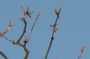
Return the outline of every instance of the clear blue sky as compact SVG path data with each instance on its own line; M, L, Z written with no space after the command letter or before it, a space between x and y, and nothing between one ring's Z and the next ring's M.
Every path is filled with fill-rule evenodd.
M41 16L38 22L33 31L30 39L32 40L28 46L28 47L30 51L29 59L41 59L43 58L45 54L50 40L51 32L52 32L50 27L49 25L54 23L56 16L54 12L55 8L60 7L58 6L62 7L61 19L58 22L59 25L58 30L56 34L55 39L53 43L53 45L49 55L48 59L77 59L78 56L80 52L80 47L85 46L86 46L85 52L84 53L81 59L90 59L90 0L0 0L0 31L3 31L7 26L10 19L14 22L14 26L13 27L8 33L6 36L11 40L16 39L21 35L23 26L22 28L23 23L18 21L18 19L20 19L22 15L22 11L23 12L20 8L22 6L29 6L30 10L34 10L36 12L41 12ZM0 38L0 51L2 51L7 55L9 59L23 59L23 53L24 55L22 48L16 45L17 46L14 46L10 43L4 39L2 38ZM28 22L28 33L30 29L30 22ZM35 12L33 15L33 20L35 16ZM0 55L0 59L2 59L1 57Z

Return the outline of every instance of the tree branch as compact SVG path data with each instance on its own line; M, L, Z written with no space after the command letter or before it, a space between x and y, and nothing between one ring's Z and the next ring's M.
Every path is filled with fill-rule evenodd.
M2 32L0 32L0 37L2 37L6 39L7 40L9 39L6 37L5 36L11 28L13 25L11 21L9 21L9 24L7 28Z
M26 46L27 43L26 43L22 46L23 48L25 53L24 56L25 54L24 59L28 59L29 53L29 52Z
M17 42L18 44L20 42L26 32L27 23L25 19L22 18L23 24L24 22L24 27L22 35L20 36Z
M28 59L29 52L26 46L26 44L30 41L25 39L24 43L22 45L21 41L26 32L27 25L26 18L22 18L22 22L24 23L24 28L22 33L18 40L14 41L16 40L10 41L12 40L9 40L11 43L15 45L16 44L23 48L25 53L24 56L25 54L24 59Z
M1 51L0 50L0 54L4 59L8 59L8 57Z
M80 59L81 58L83 53L85 49L85 46L83 46L80 50L80 56L79 54L78 59Z
M30 34L32 32L38 19L40 15L40 13L38 13L36 17L35 21L32 26L31 29Z
M47 59L49 53L54 39L54 34L55 36L57 22L59 18L59 15L61 11L61 7L58 11L58 9L55 10L55 12L57 16L57 17L54 24L53 26L52 24L53 30L50 43L49 44L45 57L45 59Z
M29 38L27 41L25 38L25 41L21 41L26 32L27 24L26 19L27 15L28 17L32 14L29 13L29 8L25 11L24 12L24 16L22 17L22 21L24 24L23 32L22 33L18 40L14 41L16 40L10 41L12 40L8 40L13 44L16 45L16 44L23 48L24 50L25 55L24 53L24 59L28 59L29 53L29 51L27 47L26 48L26 44L29 42ZM38 12L38 14L34 23L32 27L32 30L30 31L32 31L38 18L40 14ZM22 42L23 42L23 43L22 44Z
M24 59L27 59L29 54L29 52L26 46L26 44L29 42L25 40L23 45L21 42L20 44L22 37L23 39L24 34L26 33L27 23L25 19L22 19L23 23L24 23L24 27L22 35L21 35L17 41L12 41L11 40L12 44L17 44L23 48L25 53Z

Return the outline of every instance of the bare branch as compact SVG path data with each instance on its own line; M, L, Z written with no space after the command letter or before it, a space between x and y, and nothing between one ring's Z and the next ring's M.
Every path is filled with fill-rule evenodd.
M24 23L24 27L23 32L19 38L17 42L18 43L19 43L25 34L26 32L27 23L25 19L22 19L23 23Z
M38 13L36 17L35 21L32 26L31 29L30 34L33 30L33 28L34 28L37 21L40 15L40 13Z
M5 34L7 34L9 30L10 30L13 25L12 21L10 19L8 27L2 32L0 32L0 37L2 37L8 40L9 39L5 37Z
M25 54L24 59L28 59L29 53L28 48L27 50L26 46L23 47L25 52L24 56Z
M4 59L8 59L8 57L1 51L0 50L0 54Z
M28 59L29 53L29 51L27 47L26 48L26 44L30 41L29 39L25 39L22 44L21 42L20 44L20 40L17 44L16 42L18 41L11 41L12 44L16 44L23 48L24 50L24 54L25 52L24 57L24 59Z
M57 16L58 19L62 8L60 7L56 9L55 8L55 12Z
M23 18L26 19L26 17L32 18L31 14L35 11L30 12L28 6L26 9L22 7L20 8L24 9L24 11Z
M26 45L29 41L30 40L25 40L24 43L24 45L22 46L24 50L25 54L24 55L24 59L28 59L29 53L28 49L27 49Z
M79 54L78 59L80 59L81 58L83 53L85 49L85 46L83 46L80 50L80 56Z
M29 41L30 40L25 40L23 45L23 43L21 43L21 41L26 32L27 25L26 18L22 18L22 22L24 23L24 28L22 33L18 40L12 40L14 41L9 40L12 44L16 44L23 48L25 53L24 56L25 54L24 59L27 59L29 54L29 52L26 46L26 45Z
M22 21L24 24L24 26L23 31L21 35L18 39L19 40L12 40L14 41L10 40L8 41L15 45L18 45L24 49L24 54L25 52L24 56L24 59L28 59L29 53L29 51L27 47L26 48L26 44L29 42L29 38L24 40L25 41L21 41L26 32L27 25L26 18L27 16L31 18L31 13L29 12L29 8L25 10L24 11L24 16L22 17ZM13 27L11 25L11 23L10 21L9 27ZM39 15L36 17L37 20ZM5 33L7 32L6 30Z
M53 29L51 39L51 40L48 47L45 57L45 59L47 59L49 53L53 42L55 33L56 33L56 29L57 21L58 21L61 10L61 8L57 9L55 9L55 12L57 17L53 26L52 25Z

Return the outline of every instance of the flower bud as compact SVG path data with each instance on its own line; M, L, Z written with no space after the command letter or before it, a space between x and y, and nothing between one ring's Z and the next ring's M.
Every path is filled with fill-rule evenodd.
M55 12L58 18L59 18L59 15L61 11L61 10L60 6L59 8L55 9Z

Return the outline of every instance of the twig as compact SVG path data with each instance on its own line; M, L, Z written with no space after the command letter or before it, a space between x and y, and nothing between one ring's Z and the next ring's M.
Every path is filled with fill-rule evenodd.
M10 20L8 27L2 32L0 32L0 37L2 37L8 40L9 39L5 37L5 34L7 34L9 30L10 30L13 25L11 21Z
M0 54L4 59L8 59L8 57L1 51L0 50Z
M24 43L24 45L22 46L24 50L25 53L24 56L25 54L24 59L28 59L29 53L28 48L27 50L26 44L29 42L25 40Z
M29 53L29 51L27 47L26 48L26 44L30 41L25 39L26 40L22 42L24 43L20 43L23 41L21 41L26 32L27 25L26 18L27 16L31 18L31 15L29 11L29 7L27 10L24 10L24 16L22 17L22 21L24 24L23 32L22 33L18 40L12 40L14 41L9 40L12 44L16 45L16 44L23 48L24 50L25 55L24 53L24 59L28 59ZM32 31L34 27L37 20L39 16L39 14L38 14L35 21L34 26L33 24L32 28L33 26Z
M50 43L48 47L48 49L45 56L45 59L47 59L48 55L52 45L54 39L51 39Z
M81 58L83 53L85 49L85 46L83 46L80 50L80 56L79 54L78 59L80 59Z
M29 53L28 48L27 50L26 46L23 47L25 52L24 56L25 54L24 59L28 59Z
M57 16L56 20L53 27L53 30L50 43L47 50L45 57L45 59L47 59L49 53L54 39L54 37L56 30L57 20L59 19L59 15L61 11L61 7L58 11L56 8L55 12Z
M24 49L24 54L25 52L24 57L24 59L28 59L29 54L28 47L27 49L26 45L29 41L30 40L28 40L22 41L25 43L23 44L19 42L17 43L13 42L10 43L14 44L17 44Z
M16 43L24 49L25 54L24 59L27 59L29 54L29 52L26 46L27 42L25 41L24 40L24 44L21 44L20 42L22 38L26 32L27 23L25 19L22 19L22 20L24 23L24 29L22 34L19 38L17 42L16 41L15 45Z
M38 13L36 17L35 21L32 26L31 29L30 34L32 32L33 28L34 28L37 21L40 15L40 13Z
M20 46L24 49L25 54L24 59L27 59L29 54L29 52L26 46L26 45L28 42L29 41L25 40L23 45L21 42L21 41L26 32L27 24L26 19L24 18L22 18L23 24L24 22L24 27L23 32L17 41L14 40L14 41L9 40L11 43L15 45L16 44Z
M28 6L27 9L25 9L22 7L20 8L24 9L24 12L23 17L25 20L27 16L30 18L32 18L31 14L35 11L30 12Z
M26 32L27 23L26 20L22 18L23 24L24 22L24 27L23 32L16 43L19 43L23 37Z

